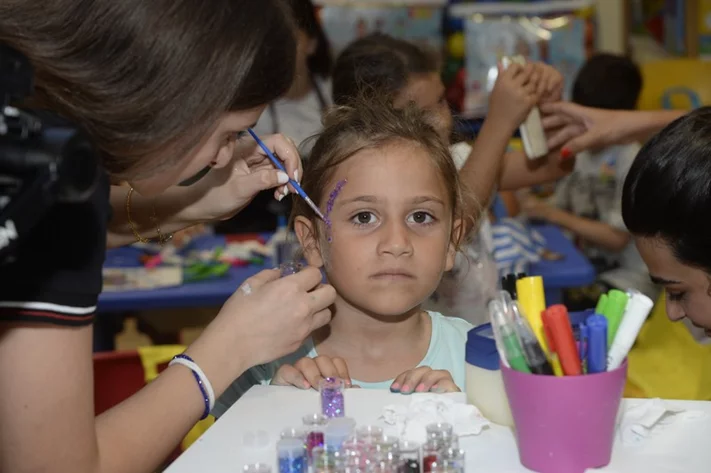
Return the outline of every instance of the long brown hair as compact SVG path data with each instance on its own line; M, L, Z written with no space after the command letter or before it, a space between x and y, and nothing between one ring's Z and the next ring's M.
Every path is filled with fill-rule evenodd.
M350 101L349 105L333 107L325 116L323 130L319 135L305 164L301 187L318 204L322 204L329 184L338 166L359 152L368 149L379 148L398 141L410 142L420 146L426 151L448 191L448 202L452 210L452 222L459 218L464 223L468 215L478 215L478 205L470 192L461 181L448 147L429 120L427 113L410 104L403 109L395 109L387 96L370 96L364 93ZM306 216L314 222L317 218L312 209L301 199L294 199L291 218L292 224L297 216ZM464 234L452 232L452 239L456 247L463 243ZM315 238L319 239L318 226L314 224Z
M290 87L294 72L295 50L294 29L282 0L241 1L237 0L3 0L0 4L0 39L30 57L36 72L36 98L39 103L77 122L88 131L104 154L106 168L116 177L135 177L171 164L195 146L224 112L249 109L273 101ZM172 156L166 160L156 159L157 153Z

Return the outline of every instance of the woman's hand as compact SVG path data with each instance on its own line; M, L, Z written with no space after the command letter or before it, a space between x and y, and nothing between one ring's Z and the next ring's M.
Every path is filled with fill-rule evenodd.
M489 97L489 106L486 120L506 130L507 135L512 134L527 117L531 109L538 101L540 97L538 91L542 70L530 62L524 66L517 64L512 64L504 70L500 67L498 76L493 89Z
M265 270L246 280L224 305L215 319L189 348L188 352L203 369L213 384L218 383L214 390L221 392L244 371L253 366L270 362L295 351L314 330L328 323L331 317L329 307L334 303L336 294L333 286L321 284L322 278L320 270L314 267L308 267L295 274L281 278L278 270Z
M238 139L232 161L222 168L213 169L202 179L194 184L197 197L189 209L190 219L197 221L208 221L228 219L247 206L258 193L267 189L274 189L274 198L280 200L290 191L294 191L287 183L289 177L299 181L302 176L302 166L296 145L291 139L280 134L261 137L263 141L283 163L288 175L280 171L274 166L265 153L249 135Z
M454 382L451 373L446 370L433 370L431 367L423 366L404 372L395 379L390 388L391 392L399 392L403 394L410 394L414 392L434 392L438 393L455 392L461 392Z
M271 382L272 385L293 386L303 389L318 389L320 381L325 378L333 377L343 379L346 387L351 387L351 380L345 360L338 357L331 358L326 356L318 356L315 358L310 358L306 357L299 360L292 366L287 364L280 366Z
M568 157L590 148L599 148L631 141L634 137L627 132L628 125L635 122L634 112L590 108L567 102L556 102L541 104L541 111L545 116L543 120L544 127L548 130L548 145L552 150L562 146L562 157Z

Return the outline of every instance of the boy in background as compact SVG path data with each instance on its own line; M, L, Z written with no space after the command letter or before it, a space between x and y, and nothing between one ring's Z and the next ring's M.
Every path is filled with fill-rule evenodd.
M641 146L637 142L578 153L574 171L558 183L552 205L532 197L525 198L522 209L529 217L543 220L561 227L571 233L598 271L598 281L593 286L568 292L566 302L571 310L580 310L593 307L600 295L612 288L621 289L636 288L655 300L657 291L649 278L647 270L623 222L621 215L621 200L623 184L629 169ZM620 110L634 110L643 86L640 69L629 58L608 54L599 54L592 57L584 64L575 80L572 92L572 101L578 104L591 107Z

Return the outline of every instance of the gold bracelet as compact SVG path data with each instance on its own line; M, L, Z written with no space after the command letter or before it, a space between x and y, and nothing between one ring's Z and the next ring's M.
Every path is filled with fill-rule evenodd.
M144 243L148 243L152 241L141 236L137 229L135 224L131 218L130 207L131 197L134 190L133 187L130 187L126 197L126 213L128 222L137 242ZM151 222L155 225L156 229L158 243L163 246L172 239L173 235L172 234L164 235L161 231L155 210L155 206L152 206L152 211Z

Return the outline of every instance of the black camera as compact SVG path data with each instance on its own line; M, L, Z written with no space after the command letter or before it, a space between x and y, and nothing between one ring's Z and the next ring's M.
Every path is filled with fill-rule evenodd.
M100 175L98 154L87 136L75 126L57 116L48 113L19 106L33 91L33 69L28 59L17 51L0 43L0 264L11 262L13 258L13 249L53 206L59 203L83 202L91 196Z

